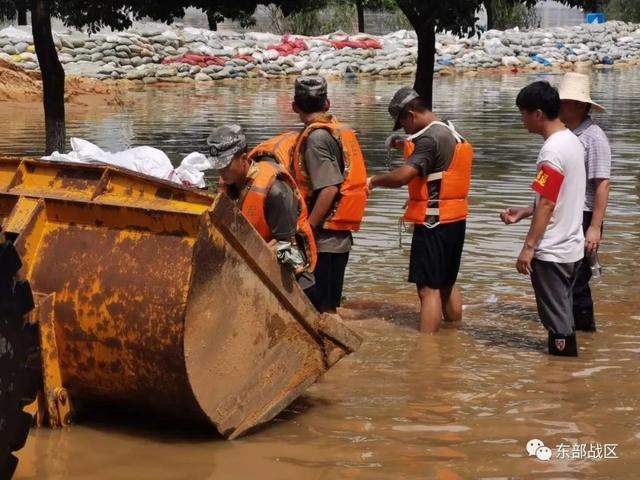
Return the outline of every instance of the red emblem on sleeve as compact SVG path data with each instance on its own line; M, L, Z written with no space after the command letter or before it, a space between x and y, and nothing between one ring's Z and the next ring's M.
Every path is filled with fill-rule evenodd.
M535 191L552 202L556 202L565 176L545 163L538 172L537 176L531 187Z

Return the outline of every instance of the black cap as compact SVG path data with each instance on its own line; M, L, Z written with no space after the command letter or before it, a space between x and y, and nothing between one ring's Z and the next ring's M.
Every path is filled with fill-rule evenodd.
M401 127L400 122L400 116L405 106L414 99L419 98L419 94L411 87L401 87L394 95L388 106L388 111L395 122L393 130L397 130Z
M207 139L207 143L209 147L209 158L212 164L212 168L218 170L226 168L237 153L246 149L247 145L246 138L242 128L239 125L233 124L218 127L214 129Z

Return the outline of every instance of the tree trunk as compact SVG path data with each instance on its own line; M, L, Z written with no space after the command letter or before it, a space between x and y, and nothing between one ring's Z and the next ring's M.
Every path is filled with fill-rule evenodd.
M65 107L64 100L65 74L57 54L52 36L49 0L32 0L31 12L32 16L32 30L34 42L42 76L44 113L45 113L46 143L45 154L49 155L54 151L64 152L65 142Z
M398 2L398 5L406 16L416 32L418 40L418 53L416 75L414 83L414 88L418 94L422 97L431 110L433 101L433 84L436 48L436 38L435 25L432 19L418 14L409 6L403 2Z
M364 8L362 0L356 0L356 6L358 22L358 32L363 33L365 32L364 13Z
M430 19L427 19L414 26L418 39L418 48L417 67L414 88L419 95L424 99L430 109L432 108L433 98L433 84L436 49L436 34L434 25Z
M17 17L18 25L27 25L27 9L26 4L22 2L18 2L17 5Z
M487 31L493 29L495 24L495 8L493 2L495 0L486 0L484 3L485 8L487 17L487 28L486 26Z
M217 31L217 21L216 19L217 15L215 10L208 9L206 12L207 17L209 26L210 31Z

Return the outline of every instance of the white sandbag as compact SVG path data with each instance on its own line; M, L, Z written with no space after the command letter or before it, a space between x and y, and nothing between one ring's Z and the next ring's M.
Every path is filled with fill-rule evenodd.
M65 154L55 151L50 155L41 157L42 160L67 162L74 163L86 163L78 158L77 152L72 152Z
M517 57L513 56L504 56L502 59L502 64L505 66L520 66L521 62Z
M175 169L175 173L182 183L196 186L199 188L205 188L204 171L212 168L211 162L209 161L208 157L198 152L192 152L184 158L179 166Z
M168 156L160 150L152 147L146 146L135 147L121 152L112 153L103 150L94 144L82 139L74 137L70 140L72 151L66 154L55 152L50 156L42 157L43 160L64 161L79 163L96 163L112 165L165 180L190 186L195 186L201 188L205 187L203 171L212 168L211 164L205 155L194 152L185 157L179 166L174 169Z
M32 34L22 29L11 26L0 30L0 37L5 37L17 42L23 42L32 43L33 39Z

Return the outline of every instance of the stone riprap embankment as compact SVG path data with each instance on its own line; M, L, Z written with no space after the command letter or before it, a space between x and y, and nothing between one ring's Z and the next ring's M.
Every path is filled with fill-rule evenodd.
M226 79L256 77L271 78L304 74L317 74L340 77L350 75L388 76L414 73L417 54L417 39L414 31L398 31L384 36L358 35L348 36L340 32L320 37L286 36L255 32L212 31L192 28L169 27L159 24L145 24L126 32L87 34L75 31L57 32L54 36L60 60L68 74L99 79L126 79L145 83L168 82L205 82ZM605 24L530 30L487 31L479 37L461 38L449 35L438 35L436 69L439 74L488 71L497 69L530 70L569 69L580 63L608 66L616 64L637 64L640 58L640 25L621 22L609 22ZM13 63L28 71L39 69L31 34L27 27L9 27L0 31L0 58Z

